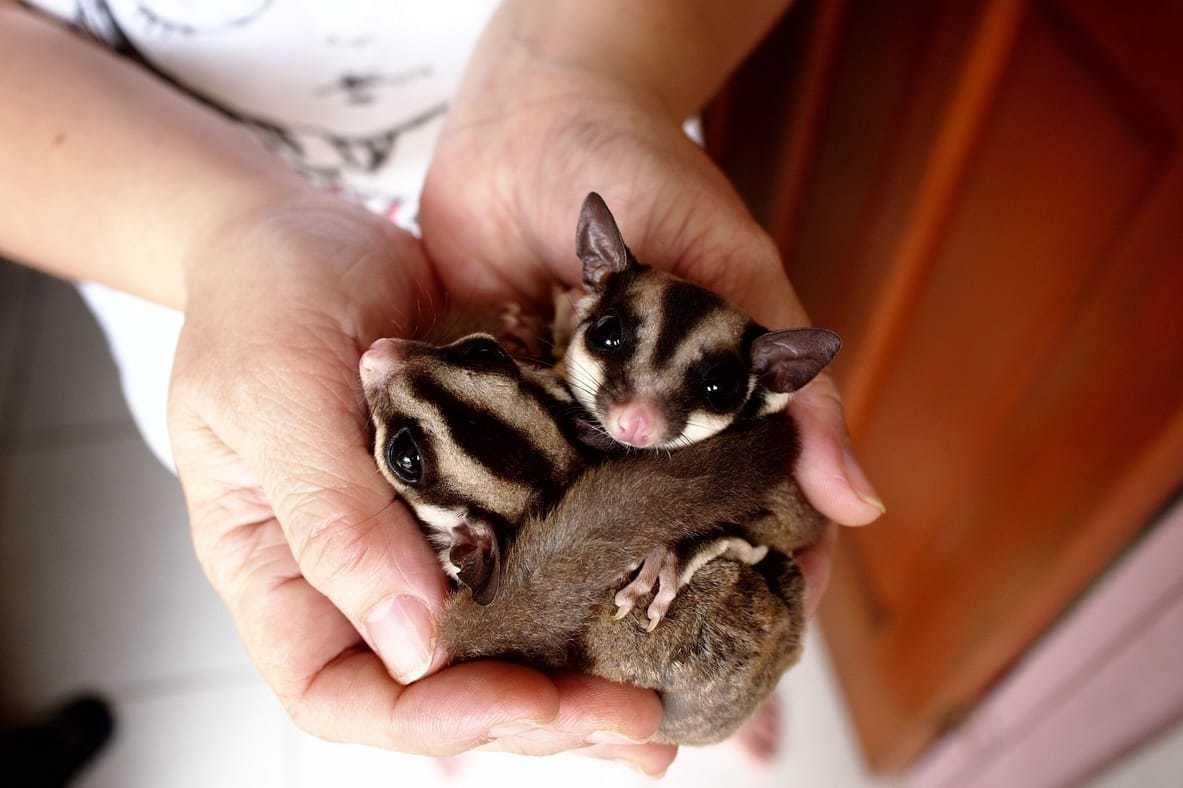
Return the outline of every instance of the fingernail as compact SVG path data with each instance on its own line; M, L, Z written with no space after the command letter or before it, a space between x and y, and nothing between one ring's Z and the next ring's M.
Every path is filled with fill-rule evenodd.
M602 744L617 744L632 745L644 743L644 740L631 738L618 732L605 730L603 731L595 731L586 737L587 743Z
M609 761L623 765L644 776L653 779L659 779L664 776L666 770L656 773L652 773L648 771L638 762L626 757L618 756L597 756L602 760Z
M630 762L630 764L634 770L651 779L658 780L662 779L666 774L668 770L668 766L655 772L650 772L638 763Z
M491 727L488 731L488 736L493 739L498 739L522 735L538 729L540 726L536 721L527 719L503 723L499 723Z
M415 596L402 595L376 605L366 619L371 642L387 667L398 681L405 684L412 682L423 676L430 666L434 655L435 639L435 628L431 617L424 603Z
M852 489L860 500L877 509L882 514L886 512L886 508L859 464L855 458L850 447L845 447L844 452L844 463L846 475Z

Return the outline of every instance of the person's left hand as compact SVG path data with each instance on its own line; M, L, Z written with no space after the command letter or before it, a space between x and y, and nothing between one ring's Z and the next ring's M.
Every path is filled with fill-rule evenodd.
M416 240L377 215L301 184L259 209L222 226L186 255L186 320L176 356L170 394L170 428L177 467L186 494L196 552L212 584L228 607L253 661L299 727L325 739L369 744L410 753L449 755L477 747L543 755L569 749L629 762L653 775L665 771L674 747L626 742L649 739L660 724L661 705L653 692L580 675L548 676L523 666L488 660L447 667L436 626L446 607L446 578L418 526L374 465L357 366L362 351L378 336L410 334L419 320L432 321L439 299L435 279Z

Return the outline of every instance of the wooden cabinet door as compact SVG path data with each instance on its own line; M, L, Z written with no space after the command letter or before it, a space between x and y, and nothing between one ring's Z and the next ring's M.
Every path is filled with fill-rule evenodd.
M1043 2L996 0L978 5L927 2L804 4L785 22L812 34L778 32L760 54L762 74L740 73L727 113L737 120L755 109L734 103L768 80L778 40L810 41L777 91L792 97L778 132L761 170L735 172L780 243L790 275L815 321L843 332L847 347L837 368L858 450L889 511L871 528L844 532L821 619L870 765L879 770L899 770L966 712L983 691L1133 538L1183 480L1183 4L1072 0ZM724 160L741 161L742 129L723 118Z

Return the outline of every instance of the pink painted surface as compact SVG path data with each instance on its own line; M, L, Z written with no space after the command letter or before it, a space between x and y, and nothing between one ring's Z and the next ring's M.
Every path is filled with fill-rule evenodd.
M1183 715L1183 506L1181 502L1123 559L989 695L966 722L941 742L914 770L907 784L921 788L1006 786L1010 788L1036 788L1076 783Z

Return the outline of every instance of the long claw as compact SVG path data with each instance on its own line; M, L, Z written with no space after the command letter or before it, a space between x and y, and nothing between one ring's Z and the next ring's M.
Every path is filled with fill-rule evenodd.
M615 596L614 601L618 608L617 612L614 615L614 619L619 620L627 616L634 606L634 602L630 595L625 593L628 588L619 590Z
M668 552L665 556L658 574L658 591L646 612L649 620L647 631L652 632L664 618L679 589L678 574L678 560L673 552Z
M664 547L652 549L642 563L638 576L617 592L614 597L614 602L618 609L614 616L615 619L620 620L629 614L637 603L651 592L663 566L668 552Z

